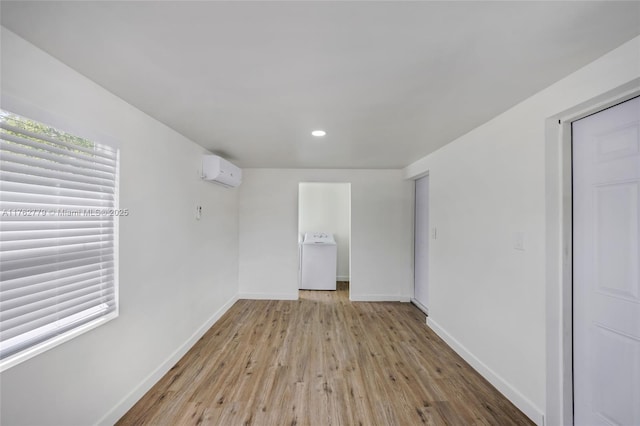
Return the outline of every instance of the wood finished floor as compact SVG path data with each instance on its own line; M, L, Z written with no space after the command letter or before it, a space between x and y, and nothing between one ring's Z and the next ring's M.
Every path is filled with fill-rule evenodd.
M375 303L349 302L347 286L341 282L337 292L301 291L299 301L238 301L146 395L119 420L118 425L315 425L529 425L533 423L468 365L425 325L425 315L411 304L379 302Z

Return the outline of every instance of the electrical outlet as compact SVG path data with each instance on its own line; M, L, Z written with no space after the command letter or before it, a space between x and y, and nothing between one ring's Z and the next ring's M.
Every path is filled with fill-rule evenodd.
M195 216L196 220L200 220L202 215L202 206L196 206L196 211Z
M431 230L431 238L434 240L438 239L437 238L437 229L436 227L432 227Z

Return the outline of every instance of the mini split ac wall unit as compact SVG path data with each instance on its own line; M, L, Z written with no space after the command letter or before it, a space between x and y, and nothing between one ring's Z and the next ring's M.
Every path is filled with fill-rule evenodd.
M240 185L242 181L242 170L238 167L226 160L216 155L206 155L203 157L202 168L202 178L205 180L220 184L226 187L236 187Z

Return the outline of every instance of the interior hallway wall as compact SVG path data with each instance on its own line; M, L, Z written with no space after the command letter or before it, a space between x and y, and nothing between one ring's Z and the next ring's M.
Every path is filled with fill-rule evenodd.
M0 425L87 425L99 423L111 424L150 387L235 299L238 289L238 217L237 190L229 190L201 180L198 174L204 149L120 99L14 34L1 28L1 81L2 107L99 142L120 146L120 207L129 209L130 215L120 219L119 246L119 286L120 316L114 320L3 372L0 378ZM202 220L195 220L195 205L203 206Z
M402 170L255 169L245 169L240 194L240 254L239 265L240 297L253 298L298 299L298 183L303 182L351 182L351 282L350 293L352 300L396 300L409 301L412 293L412 276L413 182L404 180Z
M406 177L417 176L428 171L430 178L430 222L437 230L437 239L430 241L429 278L429 325L539 425L546 410L553 413L558 407L546 406L546 315L557 319L557 312L548 305L545 292L546 278L559 276L559 271L546 273L546 227L558 227L559 212L547 222L546 202L555 201L556 189L546 187L547 174L557 174L561 163L547 164L545 154L545 126L548 118L634 80L640 77L640 36L540 92L442 148L405 168ZM515 247L518 239L523 240L523 250Z

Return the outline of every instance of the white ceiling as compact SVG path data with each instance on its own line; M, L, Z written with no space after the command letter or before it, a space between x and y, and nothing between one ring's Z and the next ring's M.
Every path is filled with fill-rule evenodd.
M640 33L640 2L484 2L195 2L179 1L157 2L13 2L1 1L1 24L147 113L210 150L223 154L243 167L400 168L437 149ZM319 127L329 134L320 141L309 134Z

